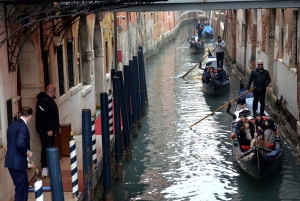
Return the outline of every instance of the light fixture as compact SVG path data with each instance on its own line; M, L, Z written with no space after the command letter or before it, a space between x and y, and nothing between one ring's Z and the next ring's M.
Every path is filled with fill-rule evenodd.
M123 28L122 29L122 25L118 25L120 26L117 26L117 29L119 33L121 33Z

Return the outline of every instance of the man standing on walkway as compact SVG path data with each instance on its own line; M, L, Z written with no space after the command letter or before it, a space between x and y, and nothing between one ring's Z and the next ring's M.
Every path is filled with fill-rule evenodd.
M27 126L32 116L33 112L30 107L23 107L21 111L20 118L11 124L9 126L7 130L7 151L5 159L5 165L8 169L12 179L15 186L15 201L27 201L28 197L28 177L26 169L27 169L27 160L29 161L33 154L29 149L30 134Z
M202 38L202 32L204 27L203 26L199 20L198 23L196 27L196 28L198 32L198 39Z
M224 55L225 47L225 43L222 39L220 35L219 37L218 35L217 40L214 45L214 48L216 52L217 66L219 66L221 64L223 66Z
M254 119L257 113L258 105L258 101L260 101L260 112L261 116L265 116L264 112L265 110L265 101L266 87L270 84L271 80L268 70L264 69L262 60L259 60L257 64L257 65L256 69L252 70L251 75L250 73L250 78L246 87L246 91L247 93L253 81L253 87L256 87L253 92L254 97L253 102L252 108L253 110L253 115Z
M47 177L48 175L48 171L47 166L48 168L46 153L46 149L54 146L55 138L56 135L60 133L59 117L59 113L58 108L54 100L55 98L56 91L56 87L53 85L48 85L45 92L42 92L37 95L37 99L38 99L36 106L36 131L40 134L41 144L42 145L41 156L42 177Z

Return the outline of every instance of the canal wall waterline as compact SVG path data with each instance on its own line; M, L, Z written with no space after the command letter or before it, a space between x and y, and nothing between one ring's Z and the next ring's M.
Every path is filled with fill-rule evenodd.
M156 41L155 40L155 45L150 48L148 48L148 50L144 52L144 59L145 63L156 56L162 48L168 44L169 42L175 38L180 30L180 27L184 25L192 22L195 21L196 24L196 19L194 18L189 18L187 19L181 20L174 29L169 31L165 33Z

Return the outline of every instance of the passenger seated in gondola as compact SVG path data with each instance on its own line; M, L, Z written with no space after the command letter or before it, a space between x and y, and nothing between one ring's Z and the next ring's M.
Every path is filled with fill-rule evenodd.
M195 38L191 38L190 42L189 40L190 46L191 49L196 43L196 42Z
M214 67L211 67L210 66L209 71L212 77L216 74L215 73Z
M273 120L269 119L268 119L264 121L264 135L267 142L270 148L271 147L271 143L272 144L276 145L274 144L276 137L276 130L275 125Z
M204 46L203 41L203 40L198 38L197 43L196 42L197 47L203 47Z
M246 104L246 100L243 98L239 99L237 101L237 110L242 110L247 108Z
M247 122L243 124L245 125L240 128L240 132L244 132L247 139L250 141L253 139L254 135L254 130L250 130L250 126L248 122Z
M257 113L255 118L254 125L255 123L255 128L258 129L264 130L265 126L265 120L264 122L263 118L260 113Z
M221 84L225 82L226 82L227 77L227 73L226 72L223 68L223 65L219 64L216 75L214 76L215 84Z
M254 138L251 142L250 147L252 148L257 146L265 148L268 148L268 144L265 138L262 130L258 129L258 131L257 129L255 134L254 132Z
M241 118L237 123L235 127L236 134L238 138L240 145L245 145L250 146L250 143L252 139L254 136L254 132L255 130L254 125L251 120L250 121L247 117L247 114L243 114L242 113ZM247 133L245 132L245 124L247 124L249 125L249 129L246 125L247 130L248 129L250 130L251 140L249 136L249 140L247 137ZM243 126L244 128L242 128Z
M209 84L210 82L211 77L210 68L205 68L202 78L203 83L205 84Z

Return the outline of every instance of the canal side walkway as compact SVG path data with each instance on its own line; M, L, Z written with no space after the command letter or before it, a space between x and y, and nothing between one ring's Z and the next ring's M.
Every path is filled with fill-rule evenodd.
M70 161L70 157L61 157L60 161L61 175L63 187L65 201L72 201L76 200L73 195L72 191L71 168ZM96 144L97 165L94 165L94 173L93 178L94 184L102 172L103 161L102 160L103 156L102 151L102 147L101 124L101 115L97 115L95 122ZM83 173L82 150L82 134L73 136L76 143L76 154L77 162L78 178L79 198L82 193L84 189L83 182ZM34 183L36 179L35 174L35 168L27 169L29 185L29 188L34 187ZM42 178L41 175L41 169L39 169L39 179L42 179L43 188L50 188L50 181L49 176ZM52 200L51 190L44 190L43 192L44 200L47 201ZM35 192L33 191L28 193L28 201L35 201ZM112 150L114 143L114 135L110 135L110 147Z

